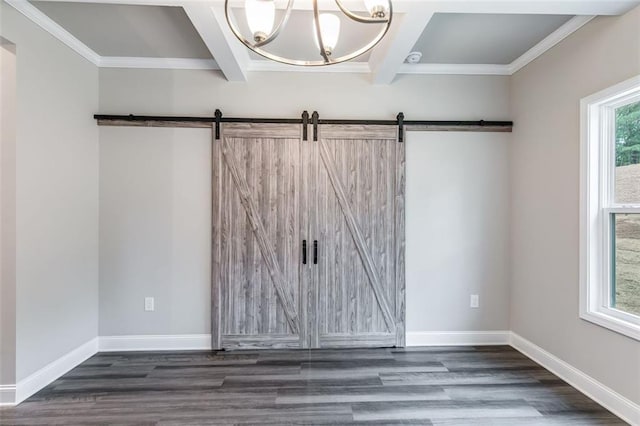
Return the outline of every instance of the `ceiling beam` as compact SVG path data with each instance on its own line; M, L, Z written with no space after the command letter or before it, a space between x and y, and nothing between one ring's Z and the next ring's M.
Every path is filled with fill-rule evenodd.
M416 2L407 13L395 16L388 34L373 50L369 60L369 65L372 72L372 82L375 84L390 84L398 73L408 55L428 24L435 12L433 8L428 4Z
M247 81L247 71L250 60L247 50L234 36L227 25L223 5L219 4L212 5L204 2L197 3L193 2L183 5L184 10L215 60L218 66L228 81Z

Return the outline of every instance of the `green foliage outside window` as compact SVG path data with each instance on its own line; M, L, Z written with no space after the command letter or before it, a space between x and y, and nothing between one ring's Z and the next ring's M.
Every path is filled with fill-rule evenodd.
M640 163L640 102L621 107L616 110L616 165L617 167Z

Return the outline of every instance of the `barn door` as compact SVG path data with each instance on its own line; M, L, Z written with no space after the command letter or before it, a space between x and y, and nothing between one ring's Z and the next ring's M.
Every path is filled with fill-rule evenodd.
M300 284L300 213L299 204L301 161L300 126L272 124L224 124L220 139L213 139L213 206L212 219L213 233L212 256L212 339L214 348L295 348L301 346L301 314L306 305L300 302L301 293Z
M213 141L212 339L214 348L292 348L404 346L404 144L397 142L397 129L390 126L321 126L318 140L302 141L300 125L252 124L225 124L220 138Z
M314 273L313 293L315 298L309 315L317 325L311 328L311 347L347 347L404 346L404 143L397 142L397 128L389 126L320 126L320 139L315 145L315 207L313 211L314 234L318 241L318 263Z

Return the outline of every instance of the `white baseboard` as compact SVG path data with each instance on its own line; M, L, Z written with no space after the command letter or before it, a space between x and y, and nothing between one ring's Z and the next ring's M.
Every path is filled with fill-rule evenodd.
M640 405L636 404L618 393L557 357L531 342L512 332L510 342L511 346L556 375L613 413L632 425L640 425Z
M155 351L178 350L211 350L211 334L196 334L194 335L139 335L103 336L99 337L99 352L127 351ZM467 332L407 332L407 346L452 345L509 345L510 331L471 331Z
M12 406L16 405L16 401L15 397L16 393L16 384L12 385L0 385L0 407L5 406Z
M194 335L136 335L114 336L101 336L99 339L99 352L128 351L148 351L189 350L211 350L211 335L207 334L196 334Z
M98 338L94 338L35 372L17 383L15 395L15 403L18 404L37 392L52 382L89 358L97 353L98 349Z
M407 332L406 341L408 346L460 346L483 345L508 345L510 340L510 331L459 331L443 332L431 331L429 332Z

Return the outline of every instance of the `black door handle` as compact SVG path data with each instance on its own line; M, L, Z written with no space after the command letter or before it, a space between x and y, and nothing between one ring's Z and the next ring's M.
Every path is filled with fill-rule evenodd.
M303 264L307 264L307 241L305 240L303 240L302 245L302 262Z
M318 258L317 259L318 251L318 241L316 240L314 240L314 258L313 260L314 264L317 264Z

